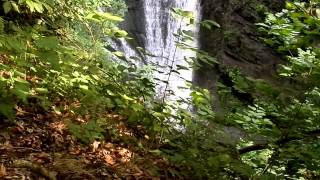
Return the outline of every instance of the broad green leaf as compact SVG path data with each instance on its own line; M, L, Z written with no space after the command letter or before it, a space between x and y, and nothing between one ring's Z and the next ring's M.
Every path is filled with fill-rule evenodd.
M6 14L11 11L12 7L11 3L9 2L11 1L6 1L3 3L3 7L5 14Z
M109 21L120 22L124 20L124 19L118 16L115 16L109 13L103 12L96 12L94 13L89 14L85 17L88 19L96 21Z
M36 12L42 13L44 9L43 8L42 3L33 1L34 0L26 0L26 3L31 12L37 11Z
M40 3L34 3L34 7L37 12L42 13L44 9L43 8L42 4Z
M16 3L12 1L11 4L13 8L15 11L20 13L20 11L19 7Z
M123 21L124 19L118 16L113 15L109 13L104 12L104 13L99 12L98 14L104 18L106 20L112 21L119 22Z

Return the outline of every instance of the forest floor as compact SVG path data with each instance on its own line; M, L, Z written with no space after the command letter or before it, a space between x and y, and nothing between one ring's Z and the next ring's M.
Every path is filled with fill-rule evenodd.
M84 145L77 141L75 137L70 134L68 129L66 120L68 115L63 115L55 113L37 114L28 113L21 110L17 115L15 123L4 123L0 121L0 179L40 179L47 179L51 180L62 179L181 179L178 175L178 169L170 164L166 159L153 152L147 136L140 139L125 126L123 120L120 116L114 115L108 115L113 117L113 128L120 132L117 137L105 135L105 140L95 141L89 145Z

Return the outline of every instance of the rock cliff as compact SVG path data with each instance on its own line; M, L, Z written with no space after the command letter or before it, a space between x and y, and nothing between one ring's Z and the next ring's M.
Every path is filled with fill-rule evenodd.
M223 82L223 78L222 75L226 68L238 68L245 74L254 78L262 78L270 81L274 81L273 76L276 72L277 65L283 62L280 56L275 51L268 47L258 38L259 36L255 23L263 21L264 11L280 11L284 4L284 0L210 0L202 0L202 20L212 20L220 24L221 28L210 30L201 27L200 34L200 49L208 52L211 56L216 57L219 64L211 67L204 66L199 69L194 71L194 75L193 79L194 83L202 87L209 89L214 96L217 97L217 89L216 85L218 81ZM221 111L219 100L215 100L214 105L217 111Z

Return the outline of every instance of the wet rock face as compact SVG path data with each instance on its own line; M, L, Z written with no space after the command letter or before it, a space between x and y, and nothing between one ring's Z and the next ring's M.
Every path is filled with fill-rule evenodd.
M150 19L145 18L151 18L156 15L157 19L153 20L161 23L160 30L156 29L155 28L153 34L157 35L157 31L161 31L161 37L165 46L167 40L170 28L169 26L171 18L170 15L170 7L172 7L175 2L174 0L157 0L153 1L139 0L126 0L126 5L127 3L128 9L127 14L126 14L124 23L122 25L123 29L127 30L130 34L136 41L139 46L144 48L146 47L147 35L147 31L146 27Z
M191 52L187 52L176 47L179 40L175 35L180 28L189 30L193 32L197 30L196 26L187 26L187 23L178 18L174 17L171 10L173 8L179 8L194 12L198 12L198 0L126 0L128 10L123 23L121 27L129 33L132 40L124 42L122 41L114 43L115 47L121 47L116 49L121 49L125 54L127 59L131 56L135 56L140 49L136 49L137 46L144 48L145 53L142 56L143 65L153 65L157 67L157 71L155 71L153 75L158 79L156 87L158 98L171 96L172 98L189 97L190 92L184 92L178 87L185 86L186 81L192 81L192 70L188 71L183 71L178 69L178 65L183 66L189 65L184 60L185 56L195 57L197 53ZM177 70L178 73L173 73L172 69ZM196 44L196 37L192 43Z
M277 64L283 62L280 56L270 48L264 45L264 43L258 38L259 36L255 22L263 22L263 13L259 13L258 9L264 7L273 11L280 11L284 4L284 0L202 0L203 20L211 20L215 21L221 25L221 29L209 30L202 28L200 31L200 48L215 57L216 57L220 64L214 67L203 67L194 72L194 82L199 86L210 89L213 95L216 96L216 89L215 84L222 78L219 77L223 68L238 68L244 73L252 77L266 79L272 81L272 77L276 72ZM215 101L215 105L219 110L219 103Z
M125 0L126 3L128 8L127 14L126 14L124 23L122 25L123 29L127 30L130 34L135 40L140 47L145 47L145 37L146 31L145 27L146 25L146 21L144 13L144 5L143 0Z

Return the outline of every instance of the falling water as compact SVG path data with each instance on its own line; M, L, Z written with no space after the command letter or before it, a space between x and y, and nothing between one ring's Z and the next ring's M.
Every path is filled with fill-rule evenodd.
M157 69L154 76L158 81L157 89L159 98L165 97L172 100L176 100L180 98L189 98L189 91L184 88L178 88L181 87L185 87L185 83L192 80L192 69L186 70L177 70L177 65L189 66L184 59L187 57L195 57L195 52L184 50L177 48L177 44L180 39L175 35L179 29L190 30L196 33L197 29L196 25L188 26L181 16L180 18L173 17L171 8L179 8L184 10L193 12L195 15L199 15L199 9L198 0L127 0L128 10L124 27L136 40L139 45L145 49L146 55L144 60L147 64L156 65ZM121 45L126 57L136 55L135 51L125 42L122 42ZM192 46L197 46L197 38L194 38L194 42L189 42Z

